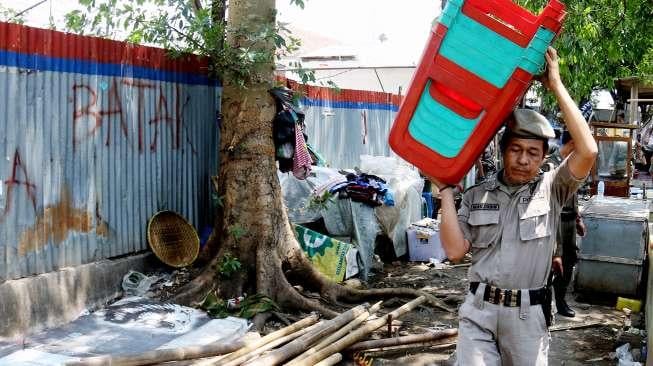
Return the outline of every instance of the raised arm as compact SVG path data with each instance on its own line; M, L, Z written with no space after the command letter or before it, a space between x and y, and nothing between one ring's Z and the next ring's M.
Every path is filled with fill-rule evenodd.
M575 178L581 179L586 177L590 171L594 163L598 150L597 145L585 120L573 99L572 99L560 78L557 51L550 46L545 56L547 62L548 72L542 79L544 86L548 88L556 97L559 107L562 112L567 129L570 133L575 143L575 151L569 156L568 165L570 171Z
M453 187L444 185L431 178L429 178L440 190L442 210L442 215L440 221L440 237L443 248L448 258L453 262L458 262L462 260L470 247L470 243L465 239L458 220L457 212L455 206Z

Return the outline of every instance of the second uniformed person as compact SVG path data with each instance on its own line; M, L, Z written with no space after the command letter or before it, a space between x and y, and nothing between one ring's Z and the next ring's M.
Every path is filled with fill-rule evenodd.
M563 205L577 189L592 167L597 153L597 147L589 129L575 103L560 80L557 53L550 47L546 55L548 71L542 83L554 94L565 117L567 128L575 140L575 151L553 171L539 174L547 149L548 139L554 137L554 132L549 123L542 115L530 110L516 110L508 121L508 128L501 141L504 168L492 179L471 188L464 194L460 209L456 214L452 189L434 181L441 189L442 205L441 240L447 256L454 261L462 259L467 252L471 252L472 262L469 272L470 290L459 310L459 334L456 353L458 365L547 365L549 336L542 305L547 299L545 287L551 267L551 262L556 240L556 227Z
M553 282L557 313L562 316L571 317L575 317L575 312L567 303L565 299L567 289L571 281L574 266L578 260L576 237L577 233L581 237L585 235L586 228L579 214L577 193L574 193L570 199L566 202L561 211L560 221L557 231L557 243L552 265L552 269L557 275ZM575 145L570 133L566 130L562 133L561 140L560 149L553 154L549 159L553 167L557 166L574 151Z

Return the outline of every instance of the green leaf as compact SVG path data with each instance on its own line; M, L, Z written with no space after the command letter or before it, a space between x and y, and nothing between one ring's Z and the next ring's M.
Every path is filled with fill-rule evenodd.
M237 258L232 256L229 252L225 252L220 260L217 265L216 269L219 275L223 278L230 278L232 275L240 270L243 264Z
M231 315L227 308L227 303L223 299L219 298L215 292L210 292L204 299L200 304L199 307L207 312L211 316L215 318L224 318Z
M280 311L279 307L272 299L267 296L260 294L256 294L248 296L241 302L240 306L239 317L249 319L253 318L257 314L269 311Z

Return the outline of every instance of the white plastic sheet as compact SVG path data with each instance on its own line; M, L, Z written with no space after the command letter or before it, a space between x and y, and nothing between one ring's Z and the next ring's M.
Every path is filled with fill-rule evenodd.
M94 313L83 316L63 327L49 329L38 334L32 335L25 339L26 349L15 350L11 353L0 353L0 366L24 365L29 366L48 366L61 365L68 361L73 361L78 358L109 354L116 355L139 354L150 350L194 346L201 346L216 342L229 342L242 338L247 332L250 326L246 319L230 317L223 319L210 319L204 311L175 304L162 303L142 297L129 297L121 300Z
M296 178L290 173L284 173L278 172L278 176L280 183L284 200L290 221L297 224L303 224L317 221L322 217L321 213L319 209L310 208L310 203L313 191L333 179L340 177L342 181L347 179L336 171L338 170L331 168L314 166L311 173L306 180L300 180Z
M60 366L70 362L78 361L78 358L74 357L50 353L32 349L22 349L4 357L0 358L0 366Z

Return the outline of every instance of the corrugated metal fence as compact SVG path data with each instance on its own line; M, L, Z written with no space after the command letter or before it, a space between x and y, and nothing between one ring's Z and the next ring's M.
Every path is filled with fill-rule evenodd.
M309 144L316 148L325 158L330 166L340 168L352 168L360 165L360 155L394 156L388 144L388 136L402 97L389 93L329 88L314 86L301 86L292 81L288 81L289 87L293 89L301 89L305 95L303 99L306 116L305 120Z
M220 85L206 77L207 60L193 56L171 59L160 49L4 23L0 23L0 281L17 278L146 250L146 222L157 211L167 209L180 212L197 228L210 223L212 215L210 175L217 171L218 128L215 120L220 104ZM332 89L314 86L302 87L289 80L291 89L304 88L308 141L321 152L332 167L350 168L360 164L360 154L391 156L387 137L401 98L390 93Z
M206 77L207 60L194 57L168 59L163 50L4 23L0 23L0 185L0 280L12 279L145 250L147 245L145 237L147 221L157 210L168 209L184 214L197 228L210 221L210 176L217 171L218 129L216 123L220 94L219 85Z

